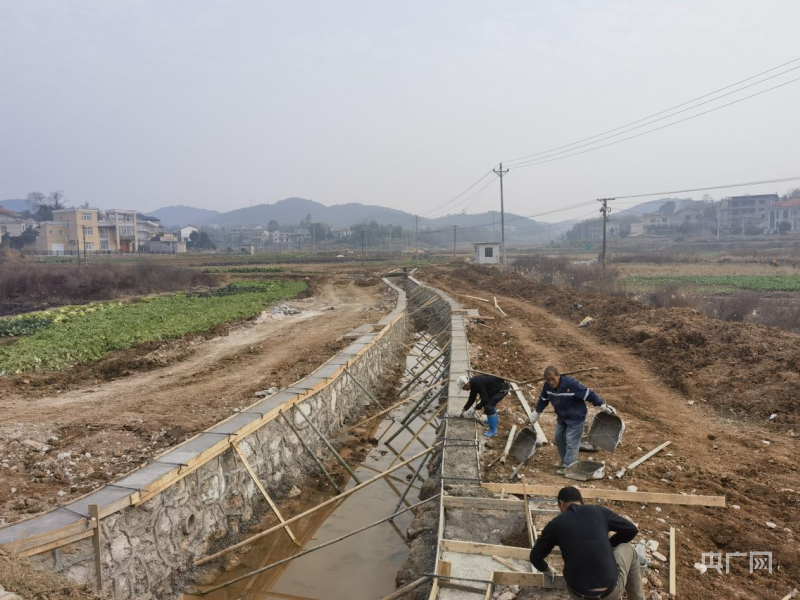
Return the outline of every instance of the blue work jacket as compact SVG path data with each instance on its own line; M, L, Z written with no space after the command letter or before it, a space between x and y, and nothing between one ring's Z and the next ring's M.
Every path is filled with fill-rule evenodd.
M541 413L551 402L558 417L566 421L584 421L587 414L586 401L590 402L596 406L604 405L604 400L593 391L574 379L562 375L558 386L555 390L545 382L536 407L536 412Z

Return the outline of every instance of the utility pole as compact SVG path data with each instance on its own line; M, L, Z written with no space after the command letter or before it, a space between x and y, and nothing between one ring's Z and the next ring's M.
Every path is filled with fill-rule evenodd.
M456 257L456 252L457 234L457 230L458 226L454 224L453 229L453 258L455 261Z
M364 265L365 251L365 231L361 230L361 244L362 248L361 257L361 262L362 266Z
M605 268L607 260L607 227L608 217L610 210L607 204L608 200L613 200L613 198L598 199L598 201L603 203L602 207L600 211L603 216L603 243L601 257L603 267Z
M316 243L315 236L316 230L312 225L312 252L316 253Z
M415 247L416 265L418 268L419 264L418 243L418 215L415 215Z
M390 226L389 233L389 257L391 257L392 251L392 230Z
M492 214L493 221L492 226L492 236L491 241L494 242L495 240L495 212L493 209Z
M718 208L716 212L717 212L717 228L716 239L719 240L720 232L720 225L722 206L722 200L720 200L720 203Z
M501 240L502 258L503 270L505 271L507 267L505 240L504 219L504 205L503 182L503 178L506 173L508 173L509 169L503 170L501 162L498 169L493 169L493 172L500 177L500 189L501 211Z

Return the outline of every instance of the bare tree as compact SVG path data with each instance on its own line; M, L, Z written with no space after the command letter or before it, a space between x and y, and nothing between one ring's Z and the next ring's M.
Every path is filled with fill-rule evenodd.
M61 209L65 207L65 193L61 190L57 190L50 193L47 199L50 206L53 210L57 210Z
M36 212L40 207L46 204L46 198L44 194L37 191L35 191L28 194L26 200L30 207L32 212Z

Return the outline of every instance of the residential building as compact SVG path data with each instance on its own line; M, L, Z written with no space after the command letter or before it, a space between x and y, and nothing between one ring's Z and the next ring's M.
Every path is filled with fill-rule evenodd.
M703 210L690 207L686 207L673 213L671 217L671 224L678 226L687 223L694 225L699 223L702 219L703 215Z
M161 233L152 237L147 243L147 247L151 253L167 254L184 253L187 251L186 247L186 243L178 239L175 235L167 233Z
M20 235L26 230L35 227L36 222L30 219L23 218L21 214L11 211L0 206L0 236L6 233L15 237Z
M136 222L137 240L140 247L144 248L152 238L162 233L163 233L163 227L161 222L158 218L146 215L140 213L136 213Z
M249 225L230 228L229 232L233 240L238 243L245 245L253 245L258 247L262 247L270 241L270 234L267 229L260 225Z
M294 241L293 234L294 233L276 230L271 233L271 240L273 244L289 245Z
M100 251L127 253L137 252L139 248L137 229L137 211L111 209L106 212L106 219L99 222L100 232Z
M330 233L334 239L341 239L350 237L352 234L352 230L348 228L341 230L330 230L329 234Z
M771 207L780 200L778 194L763 194L760 195L735 196L723 199L721 203L720 223L722 228L727 230L738 229L745 231L749 228L768 228Z
M309 229L296 229L294 233L296 241L296 243L301 244L307 244L312 242L312 235Z
M780 224L787 221L791 227L790 231L800 231L800 198L791 198L777 202L773 205L770 211L769 220L769 231L779 231Z
M180 240L185 242L189 241L191 235L194 231L199 234L199 230L195 227L190 225L186 225L188 226L183 227L179 230L179 234Z
M475 254L473 259L476 264L499 264L500 258L500 243L490 242L492 243L474 243Z
M645 231L648 232L654 230L666 229L670 227L671 223L670 215L658 212L650 213L644 215L641 220L645 227Z
M644 235L646 232L646 227L642 219L638 220L640 221L634 223L630 223L630 230L629 235L632 236Z
M57 254L85 252L97 252L100 248L100 237L98 215L98 209L70 209L53 210L53 220L40 222L40 232L36 242L36 250L40 252Z

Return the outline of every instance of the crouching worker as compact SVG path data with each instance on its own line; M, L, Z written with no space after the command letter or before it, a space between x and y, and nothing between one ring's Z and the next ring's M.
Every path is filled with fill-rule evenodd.
M489 375L478 375L471 378L464 376L459 377L457 382L461 389L470 391L469 399L458 416L462 417L471 413L470 409L478 396L481 396L475 410L483 410L487 417L489 431L485 432L483 436L492 437L496 435L498 427L498 417L496 409L496 405L507 395L510 388L509 384L503 379Z
M530 422L535 423L548 404L552 404L557 417L557 422L554 434L554 440L563 465L556 473L564 475L564 469L577 461L581 439L587 414L586 401L590 402L610 414L616 414L615 409L607 404L601 397L575 379L561 375L556 367L548 366L544 372L545 384Z
M551 584L555 581L555 570L544 561L556 545L560 547L564 563L564 582L573 599L596 599L619 600L626 591L628 600L644 600L641 572L635 548L629 543L639 532L633 523L602 506L584 505L579 488L565 487L560 490L557 498L561 513L545 526L530 553L530 561L537 570L544 573ZM615 533L609 539L609 532Z

